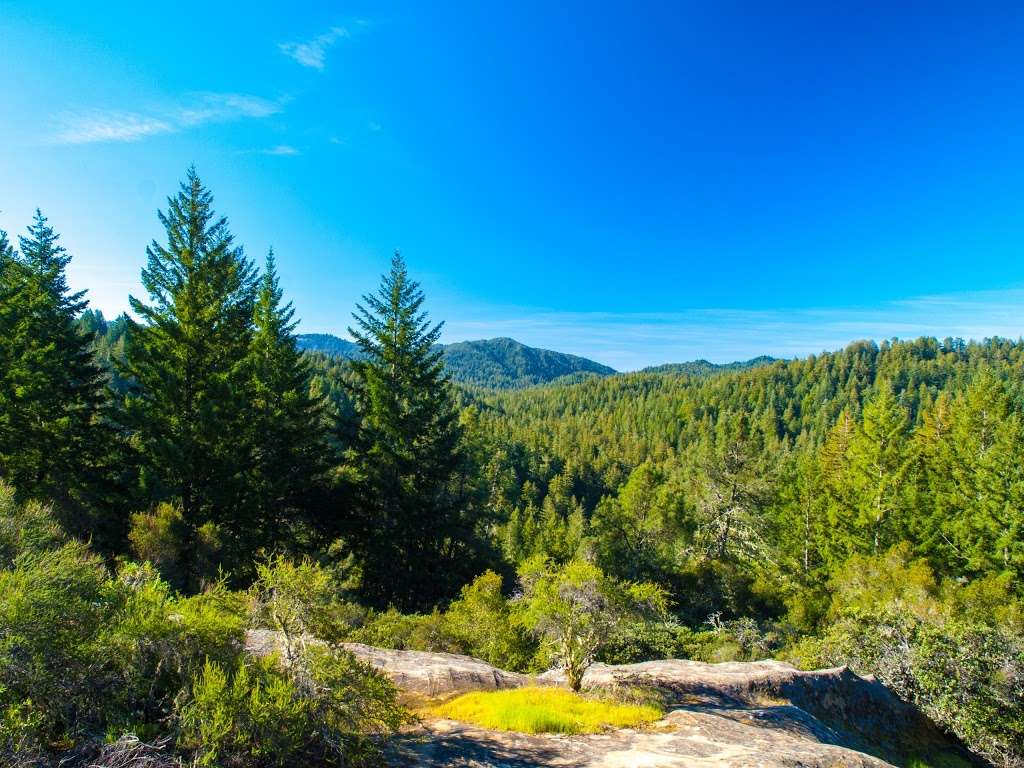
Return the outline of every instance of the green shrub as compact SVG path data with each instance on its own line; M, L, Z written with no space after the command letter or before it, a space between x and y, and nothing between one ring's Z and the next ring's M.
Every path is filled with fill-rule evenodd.
M598 654L598 660L610 664L630 664L656 659L683 659L694 658L694 637L698 633L674 621L652 621L634 620L621 622L607 644Z
M113 688L107 710L118 707L127 718L123 725L158 723L172 714L174 698L184 689L207 660L231 665L242 650L246 620L241 599L218 583L203 593L185 598L175 595L151 565L127 564L108 585L109 617L93 642L94 652Z
M285 666L275 656L241 661L229 671L216 662L208 662L193 683L191 698L180 708L181 747L191 752L197 765L205 766L302 766L319 763L357 765L373 761L378 753L369 736L391 732L407 719L406 713L396 702L397 691L385 677L347 652L312 646Z
M39 552L26 551L16 557L13 567L0 573L0 709L27 708L26 720L35 723L41 741L51 741L79 731L92 721L100 707L102 688L96 676L96 662L92 641L106 616L105 588L106 574L101 562L81 543L71 543L51 551Z
M314 637L323 642L335 643L345 639L356 625L364 620L365 610L341 599L342 589L334 573L307 558L296 563L279 555L257 565L257 579L249 591L251 615L254 623L281 632L286 659L291 660L306 646L306 640Z
M517 620L509 603L502 593L502 579L498 574L488 571L463 588L458 599L452 603L444 616L443 625L447 635L454 639L462 653L481 659L500 668L512 670L524 670L529 668L536 652L536 644Z
M0 568L10 568L19 554L29 551L40 552L56 548L66 541L66 537L58 523L53 516L51 509L35 501L30 501L22 505L16 504L14 489L0 480Z
M612 639L622 622L663 618L666 607L666 595L658 585L624 583L608 577L594 564L581 560L574 560L559 567L543 558L535 558L524 564L519 571L522 594L517 603L520 620L542 643L543 656L562 667L571 688L576 691L580 689L585 671Z
M383 612L372 613L363 625L351 633L348 640L378 647L402 650L413 650L454 653L466 653L466 649L458 639L450 634L445 617L438 611L428 614L402 614L393 608Z

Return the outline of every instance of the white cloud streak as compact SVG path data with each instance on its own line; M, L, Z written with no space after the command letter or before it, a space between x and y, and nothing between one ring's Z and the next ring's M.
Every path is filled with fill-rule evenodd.
M53 137L54 143L72 145L105 142L132 142L154 135L172 132L177 129L173 124L165 120L132 112L116 111L105 112L94 110L83 113L63 115L61 120L62 126Z
M868 307L767 310L701 309L661 313L550 312L513 308L473 311L474 319L463 319L450 312L445 328L445 341L510 336L526 344L582 355L622 370L633 370L651 365L704 358L716 362L742 360L765 354L780 357L800 357L840 348L858 339L914 338L924 336L980 339L996 336L1018 339L1024 332L1024 289L921 297ZM468 317L464 307L457 314Z
M289 145L279 145L272 147L257 151L260 154L272 156L295 156L301 154L297 148Z
M316 69L321 71L325 68L327 51L339 40L350 36L348 31L343 27L335 26L324 33L304 42L292 42L282 43L278 45L280 51L304 67Z
M120 110L89 110L81 112L65 112L57 117L58 126L51 138L52 143L70 145L137 141L155 135L172 133L213 123L229 122L240 119L260 119L279 113L284 109L284 99L270 100L252 95L228 93L197 93L190 96L184 103L156 109L149 114Z

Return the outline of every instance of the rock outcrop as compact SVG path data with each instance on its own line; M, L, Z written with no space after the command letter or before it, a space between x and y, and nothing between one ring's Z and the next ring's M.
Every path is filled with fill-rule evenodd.
M448 720L427 719L394 739L387 750L390 764L424 766L510 767L543 766L626 768L682 766L740 766L828 768L835 766L887 766L911 756L953 754L972 762L971 756L913 707L900 700L877 681L859 676L845 668L803 671L777 661L713 664L681 660L666 660L627 665L593 665L583 678L585 687L638 686L655 690L668 708L665 718L650 728L580 736L532 735L488 730ZM534 678L501 670L474 658L452 654L387 650L359 644L345 644L349 651L383 671L405 692L416 698L442 699L473 690L493 690L533 684L562 685L565 678L555 670ZM268 653L278 645L274 632L250 631L246 644L253 653Z

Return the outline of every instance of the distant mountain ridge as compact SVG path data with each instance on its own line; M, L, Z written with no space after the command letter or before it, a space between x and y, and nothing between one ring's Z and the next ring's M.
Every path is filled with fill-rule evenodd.
M513 389L555 382L569 384L591 376L603 377L617 374L615 369L580 356L528 346L510 338L501 338L459 342L439 346L452 379L461 384L499 389ZM668 364L646 368L641 372L706 376L724 372L749 369L774 362L775 358L760 356L747 361L717 364L704 360ZM358 358L361 352L355 343L330 334L299 334L297 340L300 349L348 359Z
M468 341L439 346L452 379L459 383L493 388L510 389L547 383L566 376L583 375L605 376L617 373L614 369L583 357L527 346L509 338L497 338L485 340ZM356 358L360 355L358 345L330 334L299 334L297 340L300 349L348 359Z
M731 371L745 370L777 362L777 358L765 355L761 355L746 361L738 361L720 364L712 363L703 359L680 363L672 363L644 368L641 372L648 373L671 373L698 376L702 376Z

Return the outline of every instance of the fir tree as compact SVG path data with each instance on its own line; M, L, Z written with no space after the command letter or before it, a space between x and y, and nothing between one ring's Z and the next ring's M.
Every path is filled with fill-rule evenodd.
M130 305L143 322L130 324L121 374L133 383L125 399L123 418L138 452L140 489L148 502L171 501L180 505L185 529L182 546L183 570L195 578L189 563L194 534L205 524L218 525L229 554L243 560L243 547L254 520L246 504L245 486L252 451L247 411L248 387L247 363L253 334L254 268L233 241L226 219L215 216L212 197L192 168L160 219L166 231L166 244L151 243L141 280L151 299L149 305L131 296Z
M908 414L898 401L887 383L882 383L876 396L865 405L862 422L848 446L849 480L856 509L853 535L858 541L855 550L878 554L902 539L906 531L908 498L911 487L909 473L912 468L912 456L908 436Z
M73 534L84 535L93 532L92 506L101 485L103 445L111 437L104 431L101 415L105 394L103 374L94 362L91 349L92 335L80 332L76 317L87 307L83 292L72 293L67 286L66 269L72 258L59 243L59 236L38 209L26 236L19 237L19 252L13 250L5 234L0 235L0 422L0 474L24 496L57 500L63 525ZM111 543L101 535L100 546Z
M281 549L295 542L302 517L311 511L322 480L329 451L325 438L322 403L310 395L310 368L296 345L294 311L291 303L284 304L272 249L268 255L256 298L253 317L254 331L249 352L250 376L250 412L251 442L255 450L248 489L259 523L252 529L253 539L252 548Z
M377 293L366 295L354 316L357 328L348 330L359 345L363 358L353 361L349 393L355 407L356 422L350 442L349 460L357 478L357 520L354 533L359 542L363 561L363 593L377 607L392 604L403 609L424 607L453 594L472 567L473 526L465 512L461 473L464 463L456 408L437 345L442 324L431 325L423 308L424 296L417 283L409 278L403 258L396 253Z

